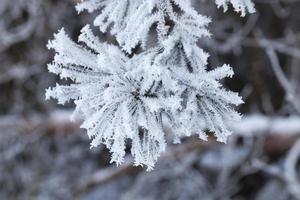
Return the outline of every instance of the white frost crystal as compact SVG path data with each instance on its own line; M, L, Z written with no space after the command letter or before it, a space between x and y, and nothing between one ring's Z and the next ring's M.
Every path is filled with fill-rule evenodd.
M217 3L218 7L223 7L226 12L228 8L228 3L231 3L233 7L236 12L240 12L242 16L245 16L246 14L246 12L253 13L255 12L254 3L253 4L252 0L216 0L216 5Z
M207 26L210 22L210 18L199 14L188 0L89 0L78 4L76 9L80 12L86 9L90 12L100 10L100 14L95 20L94 24L100 27L101 32L110 31L117 39L120 47L100 42L88 25L82 29L79 39L80 44L76 44L68 37L63 29L56 34L53 41L49 41L48 48L55 50L56 54L52 63L48 65L49 71L74 82L70 85L60 85L47 89L46 98L55 97L61 105L73 99L77 107L74 113L83 116L84 121L81 127L87 129L88 134L92 141L92 148L104 143L113 155L111 161L121 165L124 158L127 141L130 141L132 154L136 165L146 165L149 170L153 168L159 156L165 149L166 145L164 127L163 122L168 121L174 130L174 141L179 142L181 137L197 133L201 139L206 140L207 136L206 131L212 131L220 142L225 142L230 133L229 124L240 119L240 115L235 111L233 107L242 103L241 98L235 93L223 89L218 80L234 75L232 69L227 65L211 70L207 70L207 60L209 55L196 44L200 38L210 36ZM231 3L235 9L243 15L246 11L250 12L254 11L253 3L248 0L216 0L216 4L227 9L227 3ZM157 41L155 47L146 47L151 27L156 27L157 33ZM142 47L143 52L135 54L132 50L138 46Z

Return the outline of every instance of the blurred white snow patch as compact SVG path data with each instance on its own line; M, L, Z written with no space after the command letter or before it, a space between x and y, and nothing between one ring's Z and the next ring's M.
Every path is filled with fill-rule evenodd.
M58 123L63 123L68 122L72 119L71 118L73 111L69 110L56 110L54 111L50 114L49 119L52 121L56 121ZM78 120L80 119L75 119Z
M227 149L227 151L217 151L219 150L213 151L209 151L203 155L203 157L201 159L201 164L208 169L220 170L225 167L230 168L231 168L240 164L244 159L247 155L247 153L248 153L246 149L236 148L232 149Z
M252 115L254 116L249 116L243 117L243 118L239 123L233 124L233 128L234 132L248 136L250 136L254 134L259 132L260 133L265 131L266 130L269 123L269 119L268 118L261 115Z
M274 120L272 124L272 129L270 130L274 130L274 132L278 133L283 132L289 134L299 134L300 132L300 117L298 116L290 116L292 117L284 118L278 118Z
M232 123L234 134L239 134L245 136L250 136L260 134L286 134L291 135L300 134L300 116L278 117L270 117L262 115L252 115L244 117L243 118L240 122L233 124Z

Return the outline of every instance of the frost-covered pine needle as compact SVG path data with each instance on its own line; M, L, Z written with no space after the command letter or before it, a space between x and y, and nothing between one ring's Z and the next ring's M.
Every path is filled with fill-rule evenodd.
M146 165L149 170L153 168L159 156L165 150L166 145L163 119L167 119L174 130L174 141L179 142L181 137L197 133L202 140L207 140L207 130L214 133L218 141L224 142L231 133L229 125L241 117L233 108L243 102L238 94L224 89L218 80L234 75L232 69L228 64L209 71L207 67L209 55L197 45L198 40L211 35L207 27L211 21L209 17L199 14L193 7L189 0L88 0L78 4L76 8L80 12L84 10L91 12L98 10L100 14L95 18L94 25L99 26L101 32L109 32L116 37L119 46L99 42L98 38L93 35L89 25L83 28L79 40L80 44L75 43L68 37L62 28L48 44L48 49L54 49L56 54L52 63L48 65L49 71L74 82L70 85L60 85L47 89L46 95L47 99L51 97L58 99L59 103L63 104L73 99L76 105L75 114L83 115L84 121L81 127L86 129L90 138L92 147L96 147L101 144L105 144L112 154L111 161L121 165L124 159L127 142L131 143L131 153L134 158L136 165ZM216 4L227 10L228 3L232 4L235 10L244 16L246 12L254 12L253 3L249 0L216 0ZM150 49L148 45L150 38L149 32L152 27L156 27L157 41ZM132 50L139 45L144 51L138 54Z

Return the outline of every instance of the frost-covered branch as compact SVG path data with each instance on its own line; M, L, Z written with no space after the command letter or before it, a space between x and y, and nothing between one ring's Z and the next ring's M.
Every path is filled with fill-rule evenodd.
M224 89L220 83L222 79L233 76L233 71L230 66L224 65L213 70L208 70L208 54L197 45L198 41L211 35L207 27L210 22L210 18L197 12L190 1L176 0L152 0L148 1L138 0L115 1L101 0L89 0L78 4L76 8L80 13L84 10L92 12L100 9L100 14L96 17L94 24L100 27L101 32L105 33L109 32L116 37L119 47L109 44L101 43L88 26L83 28L79 37L79 45L69 39L64 30L59 31L55 36L54 40L49 42L48 48L54 49L56 53L53 63L48 65L49 71L58 75L63 79L71 79L74 83L68 86L58 85L54 88L49 88L46 93L47 99L51 97L56 98L61 105L73 99L76 105L75 114L83 115L84 121L81 127L87 129L89 137L92 138L92 148L104 143L112 154L112 161L121 164L125 155L126 141L131 141L131 152L137 165L146 165L148 169L152 169L159 156L165 149L166 143L165 139L164 122L168 122L174 130L174 142L180 142L181 137L197 134L200 139L207 140L207 130L214 133L218 141L225 142L231 133L228 123L239 121L241 116L233 108L243 102L238 94ZM245 15L246 11L254 13L254 4L250 1L236 1L216 1L217 5L227 9L227 4L231 3L237 12ZM150 31L156 29L156 41L149 46ZM139 47L143 50L138 54L133 50Z

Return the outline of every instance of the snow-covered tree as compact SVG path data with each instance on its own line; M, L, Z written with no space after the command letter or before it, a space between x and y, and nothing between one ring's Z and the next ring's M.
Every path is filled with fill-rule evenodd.
M80 44L76 44L68 37L63 29L56 34L54 40L49 42L48 47L56 52L53 63L48 66L49 71L74 82L70 85L59 85L46 91L46 98L55 97L61 105L73 99L76 105L75 113L83 116L84 121L81 127L87 129L88 134L92 141L91 146L95 147L102 143L108 147L112 154L111 162L122 163L125 155L126 142L131 140L131 152L137 165L146 165L148 169L152 169L160 154L165 150L166 144L165 138L164 123L170 123L174 131L174 142L179 142L181 137L198 134L200 139L207 140L207 131L213 132L219 142L225 142L231 132L229 127L231 123L240 119L240 115L233 108L243 102L237 94L223 88L219 81L224 78L233 76L233 71L230 66L225 65L212 70L207 69L209 55L196 44L201 38L211 36L208 27L211 18L200 14L194 9L190 0L88 0L78 4L76 8L80 12L84 10L91 12L99 10L100 14L96 18L93 24L100 27L101 32L109 32L115 36L119 46L103 43L93 34L89 25L85 26L82 30L79 39ZM254 4L249 0L215 0L217 6L223 7L226 12L229 3L243 16L247 12L254 12ZM149 33L156 28L156 38ZM139 46L142 52L133 51Z

